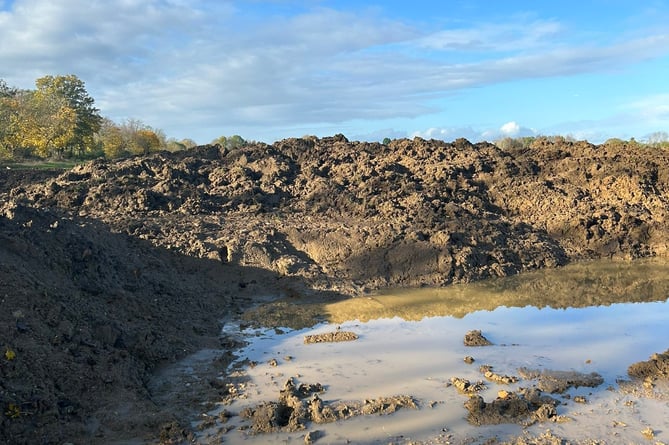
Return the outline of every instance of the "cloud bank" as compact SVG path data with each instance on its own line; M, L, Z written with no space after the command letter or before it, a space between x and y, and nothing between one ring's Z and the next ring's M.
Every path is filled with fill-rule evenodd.
M669 54L669 33L650 29L646 34L589 43L581 40L557 20L523 16L512 17L504 23L475 23L465 27L422 26L385 16L380 8L338 10L308 3L291 2L290 13L279 7L263 13L267 2L163 0L88 1L80 0L17 0L0 10L0 76L10 84L29 88L38 76L73 73L84 80L102 112L116 120L134 116L177 135L209 140L240 128L266 138L299 129L335 126L356 121L410 119L438 111L435 101L455 92L505 82L615 70ZM510 123L499 128L500 134L521 135L520 125ZM432 129L425 132L450 136L449 131ZM460 128L458 136L476 131ZM667 113L657 104L658 114Z

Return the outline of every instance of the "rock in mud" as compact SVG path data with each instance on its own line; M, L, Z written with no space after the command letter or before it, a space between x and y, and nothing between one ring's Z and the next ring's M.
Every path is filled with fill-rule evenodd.
M483 336L481 330L471 330L466 333L464 339L464 345L473 347L478 346L488 346L494 344L487 339L487 338Z
M628 374L630 377L642 379L649 378L658 378L665 379L669 378L669 349L663 353L657 353L652 355L648 361L643 361L632 364L628 369Z
M535 370L523 367L518 369L518 371L522 378L528 380L537 380L537 387L542 391L550 393L564 393L568 388L589 387L596 387L602 384L604 380L602 376L596 372L588 373L581 373L574 371Z

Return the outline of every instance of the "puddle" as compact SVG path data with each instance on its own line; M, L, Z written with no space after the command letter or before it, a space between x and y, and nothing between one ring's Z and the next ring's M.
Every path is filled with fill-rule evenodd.
M292 377L296 383L321 384L326 388L319 396L325 404L346 403L397 395L408 395L418 402L419 409L401 409L390 415L367 415L325 424L308 423L304 431L254 435L246 422L237 415L202 432L202 443L219 436L228 444L305 443L305 433L318 430L317 444L460 443L470 437L474 443L496 437L502 440L528 432L538 435L550 428L556 435L575 440L598 439L624 443L645 442L641 431L651 427L656 441L669 442L669 407L667 397L643 398L619 391L618 379L627 379L627 366L669 348L669 269L664 262L646 261L631 263L595 262L447 289L409 289L388 291L370 296L323 306L317 310L331 321L306 329L246 331L252 340L239 354L258 365L247 368L243 396L217 409L235 413L267 401L276 400L287 379ZM473 426L467 422L464 404L468 399L449 384L453 376L486 383L487 388L479 393L487 402L496 398L500 389L511 391L532 386L533 381L523 379L507 385L486 381L478 366L491 365L497 374L519 376L518 368L599 373L605 382L594 388L575 388L553 396L560 401L556 413L571 420L558 423L538 423L525 428L516 424ZM354 332L359 337L356 341L304 344L304 337L338 330ZM462 343L465 333L478 328L494 345L483 347L467 347ZM475 361L469 365L462 359L470 355Z

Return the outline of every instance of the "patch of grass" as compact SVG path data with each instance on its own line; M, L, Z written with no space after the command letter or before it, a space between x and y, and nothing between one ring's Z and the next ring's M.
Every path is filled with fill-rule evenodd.
M30 161L10 162L4 163L3 168L8 167L11 169L38 170L47 170L54 169L69 170L83 161L76 160L64 160L60 161L46 160L28 160Z

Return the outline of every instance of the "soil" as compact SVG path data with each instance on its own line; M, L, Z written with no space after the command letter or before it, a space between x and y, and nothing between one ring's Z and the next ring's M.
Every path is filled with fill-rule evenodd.
M222 372L231 362L239 337L220 334L221 326L242 319L247 309L282 297L282 304L337 301L389 286L441 286L563 265L574 259L603 258L623 259L669 255L669 152L650 148L537 139L528 149L508 151L487 143L399 140L387 144L352 142L341 135L328 138L291 139L230 150L213 145L176 153L167 152L115 161L96 160L65 172L1 169L0 179L0 442L18 444L189 442L192 412L207 399L230 395L230 388L214 375L175 391L160 371L200 350L223 348L227 353L203 360ZM271 321L282 327L280 311L273 311ZM307 315L314 321L323 316L317 310Z
M278 401L265 403L258 406L245 409L240 413L241 419L248 419L251 423L250 428L253 434L283 431L286 432L299 431L311 426L310 423L321 424L344 420L361 415L384 415L391 414L402 408L418 409L416 402L409 396L404 395L357 401L339 401L327 403L318 396L326 391L321 384L307 385L301 383L298 387L292 378L287 380L283 388L280 392Z

